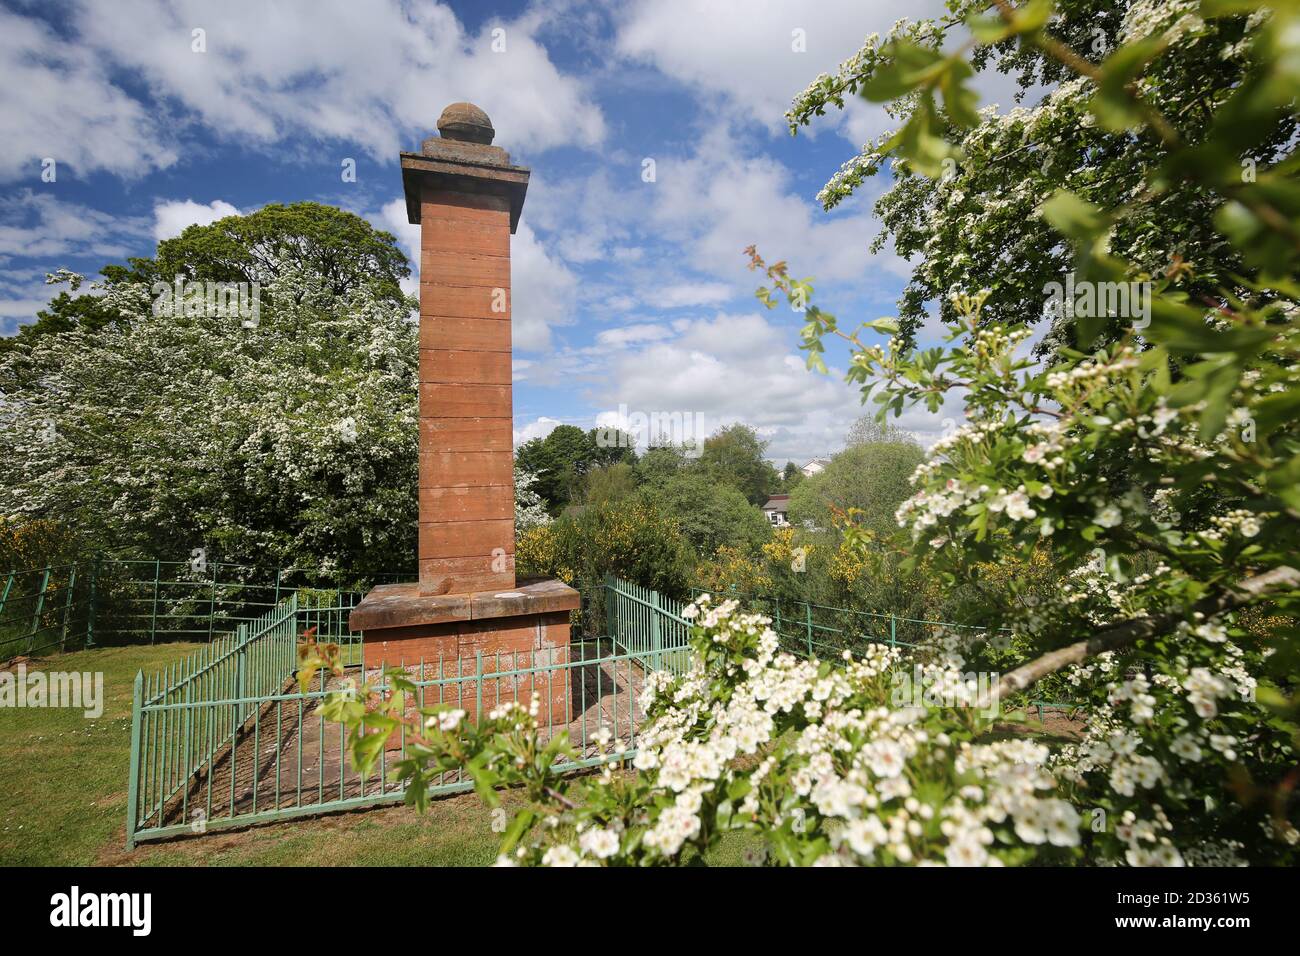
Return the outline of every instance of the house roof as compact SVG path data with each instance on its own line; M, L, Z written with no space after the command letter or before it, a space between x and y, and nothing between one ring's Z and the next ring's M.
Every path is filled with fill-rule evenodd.
M828 465L831 459L823 457L814 457L807 462L803 467L806 468L814 464Z
M762 509L764 511L788 512L788 505L789 495L771 495Z

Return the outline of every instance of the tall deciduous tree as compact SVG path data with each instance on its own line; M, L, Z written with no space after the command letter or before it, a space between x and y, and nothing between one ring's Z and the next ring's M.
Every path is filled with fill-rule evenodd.
M790 494L789 516L792 523L830 530L843 521L848 521L879 534L890 534L896 527L895 510L913 493L910 477L925 455L915 442L874 442L854 445L832 457L823 471L807 478Z
M765 458L767 443L761 440L753 428L742 424L736 424L720 430L704 441L699 463L715 480L725 482L738 490L753 504L762 505L778 483L775 468Z

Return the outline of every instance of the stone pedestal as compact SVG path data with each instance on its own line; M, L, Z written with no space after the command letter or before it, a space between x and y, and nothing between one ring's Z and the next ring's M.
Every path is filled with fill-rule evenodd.
M569 656L569 613L580 605L579 592L556 580L525 582L510 591L485 591L435 596L421 595L416 583L375 587L352 612L348 623L351 631L363 631L364 663L368 677L387 665L401 667L414 679L426 685L423 706L447 703L465 710L470 721L499 704L513 699L528 707L534 692L539 696L539 722L558 728L572 720L569 687L574 679Z

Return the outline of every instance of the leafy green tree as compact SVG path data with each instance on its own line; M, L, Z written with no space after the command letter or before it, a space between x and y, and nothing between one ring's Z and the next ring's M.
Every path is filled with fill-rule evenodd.
M644 485L653 486L661 485L675 475L692 467L693 463L683 447L669 444L652 444L636 463L635 469L638 482Z
M156 258L156 279L167 282L176 277L198 280L271 283L286 268L319 276L325 287L340 297L365 284L377 295L397 303L403 299L399 283L410 275L410 268L392 233L376 230L369 222L351 212L309 201L288 205L270 204L248 215L230 216L209 224L189 226L179 237L159 242Z
M585 477L583 496L583 504L587 506L600 506L630 500L636 492L637 486L633 466L625 462L617 462L610 464L596 467L589 471Z
M79 329L94 332L113 322L120 321L121 316L105 306L101 296L92 294L75 295L65 291L55 296L45 308L37 312L35 322L19 326L14 335L0 338L0 355L30 346L44 336L55 335Z
M782 492L788 494L803 481L804 477L801 468L792 461L787 461L781 475L781 488Z
M886 422L880 422L873 415L859 417L851 426L846 437L846 445L850 446L879 443L915 443L913 436L904 429Z
M239 316L155 314L149 286L110 282L102 304L121 318L96 330L81 328L40 337L0 357L0 385L9 419L0 431L0 514L53 520L113 548L134 547L150 555L184 555L201 546L215 557L264 566L345 569L363 573L399 571L414 564L417 487L416 330L409 320L412 301L395 302L363 284L340 296L322 275L287 265L274 270L257 327L245 329Z
M681 529L700 557L709 557L722 545L737 547L754 552L770 537L771 526L760 510L748 501L742 493L727 485L716 482L701 470L680 472L659 485L643 490L642 494L653 501L662 511L676 519Z
M913 492L909 479L924 457L922 449L914 441L854 445L832 457L824 470L805 479L790 495L789 516L792 523L829 531L845 520L881 535L888 535L896 529L895 511Z
M588 621L603 622L603 583L610 573L669 594L682 595L688 586L694 561L690 546L674 519L652 503L637 496L627 501L607 502L566 512L549 525L535 528L520 537L516 558L519 574L554 576L583 591L589 600Z
M740 491L752 504L763 505L777 484L777 476L774 468L765 458L767 443L761 440L753 428L742 424L735 424L720 430L704 441L698 465L716 480L728 484Z
M524 469L536 475L535 488L546 502L552 514L558 514L567 504L572 503L580 496L582 481L597 458L595 434L572 425L559 425L543 438L531 439L516 450L516 459Z
M180 236L159 242L155 257L131 257L126 265L108 264L101 271L109 285L172 283L176 280L259 283L265 304L270 306L275 290L288 287L275 281L283 271L318 275L325 288L342 298L364 286L373 295L399 306L406 302L399 283L410 275L410 267L392 234L376 229L366 220L350 212L313 202L270 204L246 215L230 216L209 224L188 226ZM31 343L44 336L80 329L90 333L123 319L104 299L102 289L80 294L81 276L70 283L72 292L62 292L37 314L35 322L20 326L15 336L0 339L0 354Z
M589 433L594 448L593 461L595 465L602 466L620 463L635 465L637 461L637 454L635 448L635 437L629 433L613 428L593 428Z
M532 528L550 524L551 518L541 497L535 489L536 476L515 465L514 472L515 523L516 538Z

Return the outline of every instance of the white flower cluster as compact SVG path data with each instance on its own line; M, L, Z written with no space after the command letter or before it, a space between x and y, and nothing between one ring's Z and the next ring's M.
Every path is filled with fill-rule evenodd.
M1070 669L1066 679L1077 685L1098 677L1105 679L1106 703L1091 709L1082 741L1064 748L1052 759L1058 778L1082 784L1096 798L1095 787L1104 787L1120 805L1127 805L1113 831L1124 846L1124 860L1131 866L1202 864L1216 854L1191 855L1200 838L1188 834L1181 846L1160 801L1163 794L1180 803L1201 798L1182 765L1199 765L1212 753L1229 763L1238 759L1241 739L1212 722L1220 715L1224 699L1249 700L1255 681L1245 670L1242 650L1224 637L1212 644L1218 656L1215 667L1192 665L1183 657L1175 658L1173 672L1150 675L1134 671L1117 679L1115 655L1107 654ZM1175 708L1174 732L1166 738L1151 729L1158 712L1167 717L1169 707ZM1222 630L1211 621L1184 628L1184 633L1209 628Z
M737 777L734 760L767 750L736 810L754 826L793 826L798 833L814 828L826 834L832 850L815 862L821 865L856 865L877 861L947 863L951 865L1001 865L997 850L1007 848L1001 825L1010 821L1015 843L1069 847L1079 845L1079 813L1056 794L1046 746L1029 741L960 742L926 729L927 708L885 706L890 676L903 660L900 649L876 644L836 668L778 651L776 638L764 617L739 613L733 600L713 605L706 595L682 613L705 629L711 646L746 649L729 690L720 694L717 681L705 679L701 666L677 679L659 673L648 679L643 700L661 708L641 736L634 766L655 781L641 847L667 862L703 832L703 813ZM939 633L925 673L959 695L972 691L960 675L961 650L982 637ZM605 860L617 854L613 838L585 836L582 831L574 845L547 850L543 862L553 866ZM917 793L913 781L931 775L949 783Z

